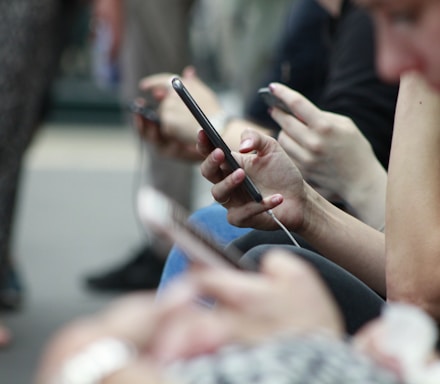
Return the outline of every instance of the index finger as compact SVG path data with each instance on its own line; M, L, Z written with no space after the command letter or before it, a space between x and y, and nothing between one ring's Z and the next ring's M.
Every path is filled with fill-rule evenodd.
M271 83L269 87L274 95L286 103L294 115L300 120L308 126L311 127L320 123L321 119L322 111L315 105L305 97L303 95L284 85L279 83Z
M204 131L201 128L197 136L197 150L205 159L215 148Z
M144 78L139 82L139 88L144 91L149 90L155 88L167 88L171 87L171 80L177 75L172 73L168 73L164 72L166 73L161 73L152 75Z

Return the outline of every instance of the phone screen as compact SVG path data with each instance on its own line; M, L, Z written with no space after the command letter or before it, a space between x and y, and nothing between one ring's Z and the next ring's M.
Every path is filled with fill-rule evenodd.
M240 169L240 166L232 155L230 148L227 145L209 120L178 77L172 79L172 85L174 89L188 108L207 135L209 139L214 146L223 150L227 161L232 170ZM262 202L262 196L260 192L249 177L247 175L244 181L244 186L253 199L257 202Z

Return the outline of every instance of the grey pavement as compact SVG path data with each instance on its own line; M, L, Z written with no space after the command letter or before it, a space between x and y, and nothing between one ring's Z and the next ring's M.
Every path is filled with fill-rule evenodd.
M139 148L136 137L129 127L72 126L66 127L47 126L40 133L28 154L21 192L15 244L17 258L25 284L26 298L24 308L19 312L11 314L0 313L0 321L9 327L14 335L14 342L9 348L0 352L0 384L30 384L43 347L49 337L63 324L75 317L95 311L108 303L112 296L94 294L84 289L82 279L88 273L100 270L120 261L143 241L144 234L135 217L133 197L141 178ZM207 199L206 185L201 182L196 194L201 204L200 196Z

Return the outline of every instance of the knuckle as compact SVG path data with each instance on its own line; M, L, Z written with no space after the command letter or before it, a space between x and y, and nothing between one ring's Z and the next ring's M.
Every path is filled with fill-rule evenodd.
M310 152L316 155L320 155L324 153L324 148L325 146L322 140L318 137L312 137L308 139L306 145Z
M334 129L333 123L330 120L324 113L317 122L315 128L321 135L327 135L331 133Z

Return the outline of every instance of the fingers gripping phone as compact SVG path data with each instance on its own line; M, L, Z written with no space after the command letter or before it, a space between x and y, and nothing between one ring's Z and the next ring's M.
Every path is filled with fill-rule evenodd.
M288 114L292 115L292 112L288 106L281 100L277 97L273 95L269 88L266 87L258 89L258 93L259 95L263 100L269 107L274 107L278 108L284 112Z
M208 137L212 145L223 150L226 160L233 171L241 167L233 156L230 149L211 123L178 77L172 79L172 86L193 115ZM249 177L246 175L244 182L244 186L252 198L257 202L262 202L262 196L260 192Z
M187 220L189 215L185 209L176 202L154 188L146 186L140 189L138 193L137 207L139 218L147 230L151 230L156 235L174 243L182 249L188 257L189 261L198 264L219 267L225 267L246 270L258 270L257 264L250 261L245 261L241 260L242 253L229 245L228 252L216 242L214 238L201 228Z

